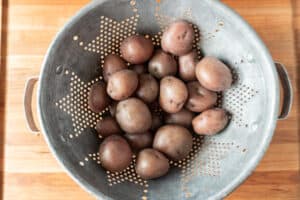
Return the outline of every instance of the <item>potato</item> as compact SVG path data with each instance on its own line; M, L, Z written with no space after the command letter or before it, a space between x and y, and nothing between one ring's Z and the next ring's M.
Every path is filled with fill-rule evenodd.
M163 120L161 116L157 113L152 113L152 124L150 129L153 131L155 131L162 126L163 122Z
M196 66L196 76L198 80L201 84L204 87L209 90L218 92L226 90L230 88L233 80L232 75L230 70L226 65L216 58L212 57L204 57Z
M167 124L171 124L180 125L186 127L190 127L192 125L192 121L194 117L194 113L188 110L183 108L183 109L176 113L168 114L167 113L165 117L165 121Z
M115 119L112 117L106 117L102 120L98 121L95 128L100 135L104 137L108 137L106 136L121 134L122 132L122 131L119 126Z
M189 153L191 151L193 143L193 139L191 134L188 129L185 128L181 126L175 125L166 125L158 129L158 130L155 135L153 144L153 148L165 154L171 159L176 161L184 159Z
M116 72L126 69L127 69L127 66L125 62L120 56L113 54L109 54L104 58L103 73L103 77L106 82L107 82L110 76Z
M154 55L149 62L148 66L148 70L150 74L151 74L157 78L160 79L166 76L171 75L176 75L177 71L177 63L173 56L159 49L160 50L156 50Z
M136 72L129 70L124 70L117 72L110 76L107 87L107 92L109 96L113 99L118 101L123 100L129 97L134 93L138 86L138 77L136 73Z
M144 149L138 154L136 166L136 172L141 178L146 179L154 179L160 177L164 175L168 172L170 167L168 159L161 153L158 151L154 149Z
M186 87L184 83L179 79L175 77L171 76L166 76L168 77L163 78L160 83L160 92L159 101L161 108L165 111L169 113L175 113L181 110L185 103L188 97L188 92Z
M179 63L179 75L182 80L187 81L192 81L197 80L196 77L195 73L196 65L198 62L197 53L194 51L192 51L187 54L180 56L178 61Z
M116 135L112 135L104 139L100 146L99 152L101 165L106 169L112 172L120 172L127 168L130 164L132 160L132 155L133 155L129 145L126 140L121 137L121 136Z
M122 130L123 130L127 133L129 133L136 134L145 132L150 129L152 123L152 119L151 114L147 105L140 100L136 98L130 98L119 102L117 106L116 117L116 119L120 126Z
M150 147L152 146L153 138L153 137L152 133L147 131L147 132L142 133L138 134L125 134L124 137L125 137L132 148L133 149L136 151L138 151L145 148Z
M139 75L146 73L147 73L147 68L143 65L134 65L130 68L137 73Z
M111 100L106 92L106 85L104 82L101 82L93 84L90 89L88 103L89 101L89 108L94 112L98 113L105 109L109 104L110 104Z
M195 35L194 30L191 24L186 21L182 20L180 20L174 22L168 26L165 32L163 33L161 42L162 48L164 51L169 52L175 55L180 56L186 54L192 50L193 43Z
M204 88L200 85L198 81L192 81L194 82L189 82L187 85L189 96L187 101L185 107L191 111L196 112L201 112L207 109L212 107L216 104L217 100L217 93L210 91Z
M149 103L150 103L156 100L158 95L159 90L159 86L157 81L156 80L152 75L148 74L143 74L139 75L139 84L138 88L136 92L136 96L143 100L144 102Z
M151 39L148 39L143 36L135 35L134 35L127 38L121 43L120 50L122 55L125 60L132 64L141 64L145 62L150 59L154 50L154 47L152 43Z
M229 119L224 109L216 108L208 110L207 110L201 113L201 114L194 118L192 122L193 128L195 132L196 133L200 135L213 135L221 131L225 128L228 123Z
M116 113L116 109L118 102L114 101L113 104L112 102L110 106L109 104L109 111L111 116L114 117L115 117Z

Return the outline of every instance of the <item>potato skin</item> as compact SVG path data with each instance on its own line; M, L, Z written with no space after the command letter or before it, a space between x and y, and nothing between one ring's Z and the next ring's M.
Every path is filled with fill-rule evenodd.
M153 179L158 178L164 175L169 171L170 165L169 166L169 161L163 154L158 151L154 149L148 149L150 148L142 150L139 154L138 154L136 166L136 172L141 178L146 179Z
M171 113L175 113L181 110L185 103L188 97L188 91L186 85L179 79L175 77L171 76L167 76L162 79L160 83L160 90L159 103L162 109L166 112Z
M179 64L179 75L182 80L187 81L192 81L197 80L196 77L195 73L196 65L198 62L197 53L194 51L192 51L187 54L180 56L178 60Z
M191 134L188 129L185 128L181 126L175 125L166 125L158 129L158 130L155 135L153 144L153 148L165 154L171 159L176 161L184 159L189 153L191 151L193 143L193 139Z
M173 124L183 126L189 128L187 127L191 127L193 118L194 118L194 113L184 108L179 111L179 112L171 114L166 114L164 119L167 124Z
M106 169L112 172L118 172L122 171L127 168L130 164L132 159L132 155L133 155L130 147L126 140L120 136L116 135L112 135L104 139L100 146L99 151L101 165Z
M186 21L182 20L178 20L169 25L164 33L163 33L161 42L162 48L164 51L169 52L175 55L180 56L186 54L192 50L192 47L195 36L194 30L191 24Z
M231 86L233 81L231 72L229 68L223 63L221 61L214 57L208 56L209 57L204 57L196 66L196 76L198 80L202 86L209 90L218 92L228 90Z
M140 65L134 65L130 68L137 73L139 75L146 73L147 73L147 69L144 65L138 64Z
M148 132L137 134L125 134L124 136L127 140L133 150L138 151L142 149L147 148L152 146L153 138L153 136L151 132L147 131Z
M177 63L173 56L165 52L160 49L156 50L154 55L151 59L148 64L148 69L149 73L156 77L156 78L160 79L166 76L171 75L176 75L177 71Z
M107 92L109 96L113 99L118 101L123 100L129 97L134 93L138 86L138 78L137 73L131 70L123 70L121 71L117 72L110 76L107 87Z
M109 54L104 58L103 73L103 77L106 82L107 82L110 76L116 72L123 70L128 68L124 60L119 56L115 54Z
M132 64L141 64L145 62L150 59L154 50L154 47L151 40L142 36L136 35L134 35L127 38L121 43L120 50L122 55L125 60Z
M118 102L114 101L109 105L109 111L111 116L114 117L115 117L116 113L116 109Z
M185 107L191 111L196 112L201 112L207 109L211 108L216 104L217 100L217 93L212 91L210 91L201 86L199 82L197 81L192 81L194 82L189 82L187 85L189 96L187 101Z
M148 74L142 74L140 75L139 76L139 84L138 88L136 92L136 96L143 100L144 102L149 103L150 103L156 100L158 95L159 90L159 86L157 81L152 75Z
M157 113L152 113L152 124L150 130L155 131L162 126L163 122L163 120L162 116L161 116Z
M130 134L137 134L145 132L150 129L150 128L152 124L152 117L150 112L149 109L145 103L140 100L136 98L130 98L119 102L117 106L116 117L116 119L120 126L123 131Z
M102 120L98 121L95 128L100 135L104 137L108 137L106 136L121 134L122 132L122 131L115 119L112 117L106 117Z
M95 83L95 84L91 86L89 94L89 101L88 99L89 104L89 108L94 112L98 113L102 111L104 109L110 104L111 100L108 95L106 91L106 84L103 82L98 82L100 83Z
M215 109L210 109L203 112L193 119L192 123L193 125L194 132L200 135L213 135L221 131L225 128L228 123L229 119L227 114L225 110L220 108L213 108Z

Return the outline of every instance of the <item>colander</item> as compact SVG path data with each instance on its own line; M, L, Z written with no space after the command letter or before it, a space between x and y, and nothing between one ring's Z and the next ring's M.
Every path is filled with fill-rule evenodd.
M109 199L128 200L137 199L148 200L220 199L226 196L249 176L264 154L271 140L278 118L282 119L287 116L291 106L292 94L290 82L286 71L281 64L275 64L266 48L254 31L236 14L230 9L218 1L212 0L130 0L101 0L92 2L80 11L62 30L56 37L47 52L38 82L38 113L40 125L50 149L61 164L75 181L88 191L100 199ZM233 87L219 96L218 106L222 106L232 114L231 122L223 132L215 136L205 137L195 137L192 151L186 159L176 162L171 162L172 168L167 176L154 180L143 180L134 171L135 157L130 167L119 173L112 173L103 169L99 160L97 151L102 137L94 131L95 124L108 112L107 108L100 113L94 113L88 107L87 97L91 85L101 80L101 68L105 55L112 53L119 54L120 41L133 34L140 34L151 38L155 46L159 45L162 32L166 25L176 19L185 19L195 24L196 39L193 47L203 54L215 56L219 58L230 66L235 77L235 82ZM29 127L34 133L39 131L32 118L31 104L33 85L37 82L37 78L30 78L27 84L25 94L25 110ZM282 109L279 113L280 81L283 88L283 104Z

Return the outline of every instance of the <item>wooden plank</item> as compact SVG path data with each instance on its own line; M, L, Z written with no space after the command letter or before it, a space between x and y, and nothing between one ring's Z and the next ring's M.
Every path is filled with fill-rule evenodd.
M23 115L22 100L25 82L27 77L39 74L41 64L45 53L53 37L66 21L90 0L74 0L70 1L54 0L2 0L8 9L4 9L7 16L2 31L5 43L1 46L5 51L1 60L0 93L0 131L5 133L5 148L5 154L4 199L92 199L90 195L84 191L64 173L49 151L42 136L33 136L28 133ZM296 57L295 44L300 48L300 1L293 0L293 7L290 0L224 0L224 2L233 8L245 18L255 29L269 48L274 60L280 61L286 65L294 85L295 99L293 109L288 120L279 122L271 145L262 161L252 175L235 191L227 198L232 200L248 199L252 200L267 199L299 199L299 125L299 106L298 97L299 93L297 85L299 81L299 57ZM0 134L0 143L4 141L4 134ZM4 158L1 153L1 162Z

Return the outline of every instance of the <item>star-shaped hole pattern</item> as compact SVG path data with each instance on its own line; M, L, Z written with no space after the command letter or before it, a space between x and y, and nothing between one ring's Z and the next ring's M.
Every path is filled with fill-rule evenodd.
M69 94L57 101L55 104L58 108L62 110L71 116L72 123L74 134L69 134L69 138L78 137L87 127L94 128L96 125L97 121L101 120L104 113L108 111L108 108L105 108L101 113L96 113L91 110L88 105L88 96L91 85L103 79L102 76L91 81L86 83L79 78L74 72L70 72L67 69L63 75L70 77L70 85Z

